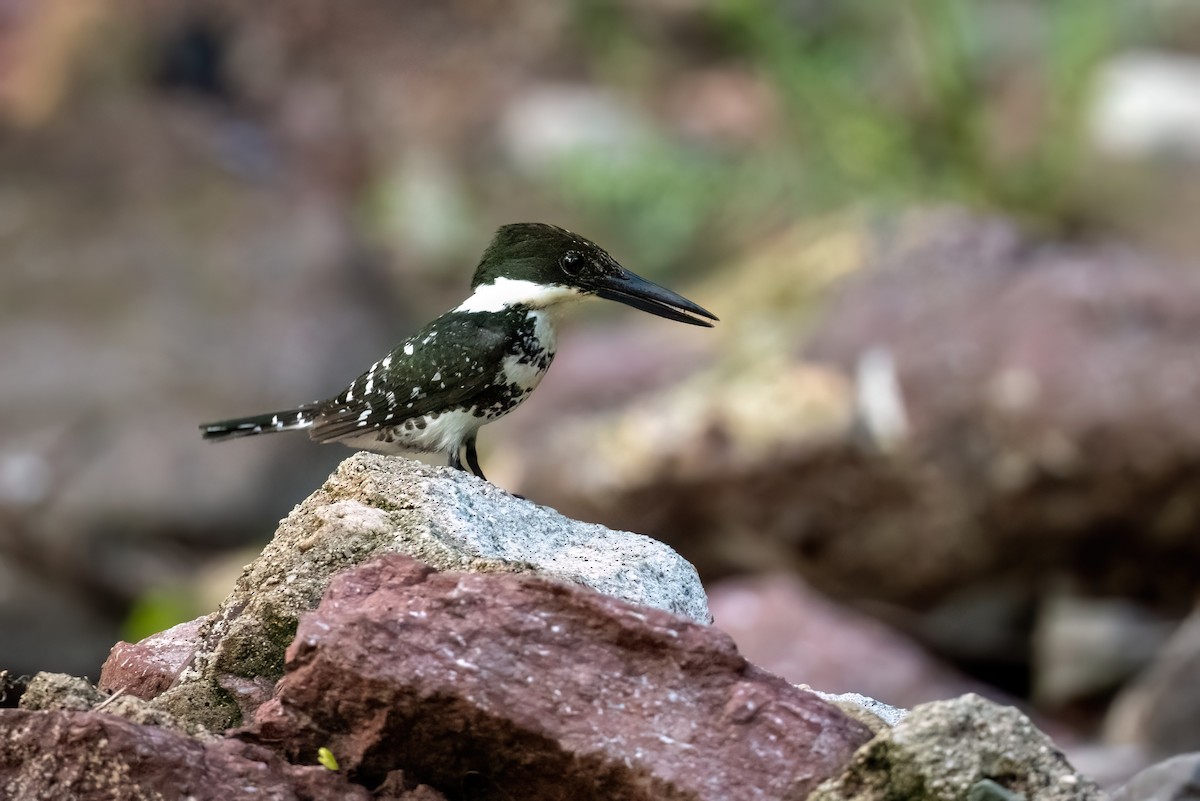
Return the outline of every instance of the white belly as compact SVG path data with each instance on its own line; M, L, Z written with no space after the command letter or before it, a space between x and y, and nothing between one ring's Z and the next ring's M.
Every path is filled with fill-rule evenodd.
M466 409L440 413L435 417L429 415L405 421L398 426L370 431L363 434L338 440L351 447L387 454L395 454L414 451L429 452L449 452L459 447L487 421Z

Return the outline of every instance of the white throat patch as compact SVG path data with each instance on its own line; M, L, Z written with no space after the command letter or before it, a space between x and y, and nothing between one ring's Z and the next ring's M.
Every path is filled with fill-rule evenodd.
M517 305L532 308L543 308L565 302L585 299L586 295L575 288L559 285L547 285L525 280L512 279L501 277L491 283L482 285L476 288L470 297L453 310L459 312L500 312Z

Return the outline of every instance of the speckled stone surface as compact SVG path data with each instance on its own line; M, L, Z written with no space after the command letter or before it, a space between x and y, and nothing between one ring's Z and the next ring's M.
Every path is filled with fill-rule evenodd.
M386 555L336 577L316 611L304 615L288 654L287 673L241 737L275 748L294 762L310 763L319 747L328 747L352 775L382 775L394 770L448 792L472 781L462 796L483 801L555 801L566 798L618 801L742 801L803 798L821 780L837 773L871 735L867 728L823 700L745 662L728 636L713 627L538 576L441 572L401 555Z
M315 607L333 575L384 553L405 553L438 569L480 572L525 572L580 585L629 602L668 611L702 623L711 622L705 594L694 568L666 545L644 536L576 521L513 495L463 472L400 458L358 453L345 460L322 487L291 512L260 556L245 569L233 592L201 628L195 659L176 684L154 702L181 718L199 722L214 730L225 729L265 700L282 671L284 651L294 635L298 614Z

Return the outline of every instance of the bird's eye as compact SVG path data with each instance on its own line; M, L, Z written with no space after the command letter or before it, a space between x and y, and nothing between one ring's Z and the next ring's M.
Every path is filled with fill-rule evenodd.
M575 277L579 275L585 265L586 261L583 255L576 251L569 251L560 258L560 268L569 276Z

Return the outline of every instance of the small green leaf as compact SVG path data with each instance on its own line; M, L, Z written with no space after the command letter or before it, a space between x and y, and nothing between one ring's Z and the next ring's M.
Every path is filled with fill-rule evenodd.
M339 770L338 762L332 752L326 747L320 747L318 750L318 762L327 769L333 771Z

